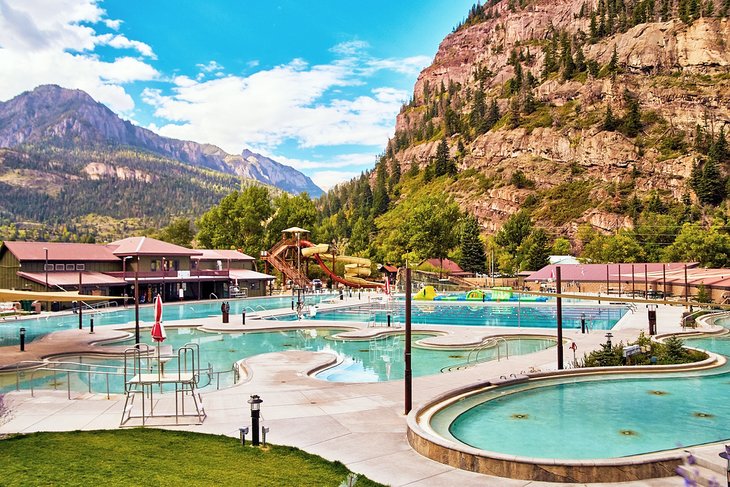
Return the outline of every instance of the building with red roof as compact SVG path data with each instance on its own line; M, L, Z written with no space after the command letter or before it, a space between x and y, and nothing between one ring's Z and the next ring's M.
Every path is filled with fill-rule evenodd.
M255 296L266 294L267 286L276 277L257 272L254 258L234 250L204 250L190 249L147 237L130 237L107 245L72 243L7 241L0 244L0 288L37 291L69 291L81 289L81 293L109 296L124 302L133 297L137 285L141 302L149 302L158 292L167 301L186 299L206 299L212 295L222 298L247 295Z

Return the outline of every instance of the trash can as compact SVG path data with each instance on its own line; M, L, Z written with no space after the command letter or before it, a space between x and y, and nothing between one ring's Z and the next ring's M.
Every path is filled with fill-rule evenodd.
M31 300L21 300L20 302L22 311L29 312L33 311L32 307L33 301Z
M51 311L56 312L60 311L61 310L61 306L59 302L52 302L51 305Z

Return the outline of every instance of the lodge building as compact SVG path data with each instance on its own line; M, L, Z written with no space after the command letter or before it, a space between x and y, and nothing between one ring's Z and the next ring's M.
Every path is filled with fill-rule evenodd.
M41 292L52 291L78 291L87 294L108 296L113 299L132 302L135 294L135 285L139 286L139 302L148 302L159 292L165 301L208 299L266 295L275 276L258 272L254 258L235 250L190 249L147 237L131 237L105 245L74 243L6 241L0 245L0 288Z

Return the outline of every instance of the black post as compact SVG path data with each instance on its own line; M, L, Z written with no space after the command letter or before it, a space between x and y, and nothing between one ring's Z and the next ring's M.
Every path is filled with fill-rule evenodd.
M94 334L94 320L93 315L90 319L90 333Z
M586 326L585 313L581 313L581 333L584 334L586 333Z
M635 279L634 264L632 264L631 267L632 285L632 297L635 298Z
M245 308L242 312L242 324L245 325L246 323L246 312Z
M26 328L22 327L19 329L20 339L20 351L23 352L25 351L25 342Z
M650 336L656 335L656 306L651 304L650 304L648 308L648 316L649 332Z
M139 283L138 279L139 261L139 255L137 265L135 272L135 286L134 290L135 310L135 343L140 343L140 336L139 313Z
M687 272L687 266L685 263L684 267L684 271L685 291L685 301L688 302L689 300L689 290Z
M389 314L387 314L387 327L391 327L391 315Z
M252 410L251 414L252 420L252 446L260 446L259 431L259 426L260 410Z
M562 294L561 277L561 270L560 266L556 266L556 288L558 296L557 299L557 354L558 369L561 370L564 368L563 357L563 345L562 322L562 298L559 296Z
M407 268L405 277L406 281L405 286L406 297L405 306L405 346L404 351L405 373L405 414L408 414L412 408L412 380L411 357L411 269Z
M648 277L648 264L645 264L645 270L644 268L645 274L645 291L644 295L646 299L649 299Z
M606 286L607 286L606 290L606 294L610 296L610 290L609 271L610 266L611 265L607 264L606 269ZM600 305L600 300L599 303Z
M663 293L664 295L663 298L665 302L667 299L667 292L666 273L666 264L663 264Z
M622 281L621 266L622 265L618 264L618 296L621 297L621 289Z
M79 297L78 303L79 325L79 330L83 329L82 328L82 307L83 309L82 303L83 305L81 298ZM82 291L82 273L80 270L79 275L79 285L78 294L80 295Z

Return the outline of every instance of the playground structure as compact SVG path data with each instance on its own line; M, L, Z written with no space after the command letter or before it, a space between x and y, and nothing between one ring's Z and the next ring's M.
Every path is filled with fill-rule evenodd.
M267 252L262 252L261 256L264 261L280 272L287 279L291 280L293 285L302 288L311 287L312 283L305 273L301 269L301 259L312 258L333 281L348 287L359 288L383 288L385 283L370 281L364 278L369 277L371 272L371 261L368 259L350 256L336 255L333 249L327 244L315 244L302 239L298 233L295 238L284 238L278 242ZM345 264L345 277L338 276L334 271L336 262L341 262ZM331 261L331 269L324 261Z
M544 296L527 296L514 291L512 287L494 287L489 290L474 289L469 291L464 294L454 295L438 295L433 286L424 286L414 297L415 300L433 301L469 301L492 302L507 302L511 301L530 302L543 302L549 299Z

